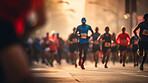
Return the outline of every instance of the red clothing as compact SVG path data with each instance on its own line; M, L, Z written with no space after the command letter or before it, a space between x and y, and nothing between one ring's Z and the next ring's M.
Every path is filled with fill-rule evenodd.
M56 51L57 49L57 37L52 37L54 36L50 37L49 38L49 42L50 40L49 46L51 51Z
M128 46L128 43L130 43L130 37L128 33L123 33L125 34L121 33L117 36L116 42L118 43L116 44L120 44L122 46Z
M16 32L17 35L19 36L23 35L24 31L24 20L26 19L27 15L31 10L42 7L43 5L43 1L41 0L1 0L0 5L0 18L8 21L13 24L14 24Z

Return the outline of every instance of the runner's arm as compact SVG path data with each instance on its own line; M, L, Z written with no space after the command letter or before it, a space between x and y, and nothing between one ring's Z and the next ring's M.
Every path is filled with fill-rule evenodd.
M119 36L121 35L118 35L116 39L116 43L119 44Z
M129 35L127 33L128 43L129 45L130 43L130 39L131 39Z
M91 27L90 27L89 31L90 30L92 34L91 33L91 37L94 33Z
M133 32L134 32L135 36L140 40L142 39L137 35L136 31L140 28L141 24L141 23L137 25Z
M68 43L71 43L70 39L71 35L69 35L68 39Z
M100 42L103 37L103 35L101 35L98 40Z

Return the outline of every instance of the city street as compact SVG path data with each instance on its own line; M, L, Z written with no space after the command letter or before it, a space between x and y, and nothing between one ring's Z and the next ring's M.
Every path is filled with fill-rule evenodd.
M94 67L94 63L92 63L88 61L84 64L86 65L85 68L87 69L83 70L78 66L76 69L73 65L67 64L63 59L63 63L60 67L56 62L54 62L54 66L53 68L45 66L46 65L40 64L34 64L31 69L33 73L34 77L33 80L35 83L147 83L148 81L148 64L145 64L144 67L145 68L144 71L140 71L138 66L134 68L132 63L130 63L126 64L126 68L125 66L124 69L120 63L116 63L114 66L111 61L108 65L109 68L107 69L105 69L103 64L101 63L99 63L97 68Z

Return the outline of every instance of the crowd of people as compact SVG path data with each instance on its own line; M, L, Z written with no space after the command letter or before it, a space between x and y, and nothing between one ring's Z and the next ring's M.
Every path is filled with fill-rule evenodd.
M134 29L135 36L130 37L128 33L126 31L126 27L124 26L121 27L121 31L116 37L115 33L110 34L110 29L107 25L107 27L105 27L105 33L103 34L99 33L99 29L97 26L95 29L95 33L92 29L91 26L86 24L86 19L84 18L82 18L81 22L83 23L76 28L75 26L73 29L73 33L70 34L67 40L64 41L63 39L59 37L59 33L53 33L50 37L48 32L46 33L46 37L43 37L39 43L39 39L37 37L36 39L32 45L32 47L34 51L34 60L38 61L39 56L38 54L42 55L39 57L42 58L42 63L44 63L47 65L51 65L52 68L53 66L53 61L55 60L61 65L62 54L67 56L65 58L68 63L70 62L77 67L78 65L83 69L85 69L84 64L85 60L86 62L86 57L88 54L88 50L91 50L91 56L92 59L95 63L95 67L97 67L97 64L99 60L100 57L105 68L109 68L107 64L110 59L113 61L113 64L118 61L123 64L123 68L127 62L134 62L134 67L138 66L138 62L141 61L139 55L143 56L143 52L144 52L144 56L142 60L143 60L141 66L140 65L140 70L143 70L143 65L146 59L147 47L144 46L147 46L145 42L147 37L146 35L147 33L145 29L147 28L145 28L147 25L147 15L146 13L144 17L145 21L141 23L137 26L135 30ZM137 30L137 28L140 28L140 35L138 36L135 31ZM79 60L77 65L77 63L77 55L79 55ZM91 35L88 35L88 31L91 31ZM145 37L144 42L141 38ZM143 29L145 34L144 35L142 31ZM143 43L145 44L143 47ZM141 29L140 27L142 27L142 30Z
M83 69L85 69L84 64L86 60L87 55L91 48L92 55L91 53L93 59L95 62L95 67L97 67L98 60L100 56L99 54L101 53L103 54L102 61L103 65L105 62L105 68L109 68L107 64L110 58L110 54L112 54L112 59L114 64L116 63L115 62L118 58L118 54L120 54L119 60L121 64L122 62L124 67L127 60L131 61L131 56L127 56L127 54L133 56L134 58L134 67L138 66L139 56L142 56L142 61L140 66L140 70L143 70L143 66L146 60L148 51L148 14L144 14L144 21L138 24L134 30L134 34L136 35L130 38L129 34L126 32L126 27L121 27L121 32L116 36L113 32L113 34L109 33L110 29L109 27L105 27L105 31L104 35L99 33L99 29L97 26L95 29L95 33L92 29L91 26L86 24L86 18L82 18L81 22L83 23L77 27L73 29L73 32L65 42L59 35L59 33L53 33L51 36L47 31L46 36L47 37L40 38L38 37L34 39L29 38L26 42L26 40L30 35L30 33L36 30L40 27L46 22L44 4L44 0L2 0L0 4L0 28L1 26L0 35L0 39L1 37L0 44L0 83L32 83L32 73L31 73L27 57L27 54L30 62L30 65L32 60L39 62L41 57L42 64L43 63L52 67L53 67L53 61L56 60L59 64L60 65L62 64L61 59L62 59L62 55L68 55L65 57L68 64L71 60L71 63L75 65L76 68L78 65ZM31 14L34 14L36 18L30 18ZM79 60L77 65L77 63L77 55L79 55ZM137 30L140 30L139 35L137 35ZM88 35L88 31L91 31L91 35Z

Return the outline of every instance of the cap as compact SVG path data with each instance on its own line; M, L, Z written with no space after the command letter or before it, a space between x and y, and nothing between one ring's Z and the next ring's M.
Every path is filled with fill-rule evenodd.
M100 28L96 27L95 30L98 30Z
M86 21L86 18L84 16L81 21L83 23L87 22Z
M123 29L123 28L126 29L126 28L127 27L123 26L120 28Z

